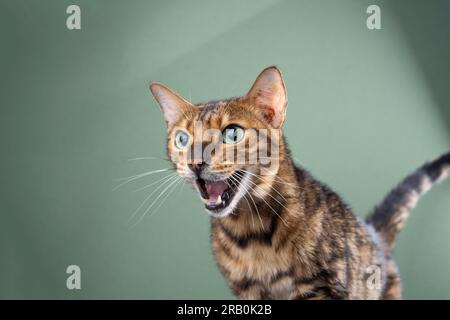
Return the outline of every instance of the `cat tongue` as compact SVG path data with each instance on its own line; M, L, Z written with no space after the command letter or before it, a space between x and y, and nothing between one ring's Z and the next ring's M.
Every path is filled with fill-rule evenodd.
M206 181L206 190L209 196L208 201L210 205L220 204L221 200L221 198L219 202L218 199L227 188L229 186L223 181Z

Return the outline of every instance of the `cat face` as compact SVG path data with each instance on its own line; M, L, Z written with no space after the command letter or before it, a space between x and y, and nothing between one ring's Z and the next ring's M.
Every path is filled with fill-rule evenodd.
M247 94L243 97L214 101L202 104L193 104L187 101L160 83L152 83L150 88L162 111L168 127L167 152L179 175L198 192L207 212L212 216L221 217L231 214L247 196L260 198L267 192L266 188L277 172L281 139L281 126L284 121L287 103L286 91L280 71L275 67L269 67L262 71Z

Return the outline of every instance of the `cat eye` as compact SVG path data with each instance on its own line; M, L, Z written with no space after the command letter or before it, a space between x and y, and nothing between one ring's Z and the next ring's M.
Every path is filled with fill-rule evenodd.
M227 144L235 144L239 142L243 139L244 135L244 129L236 125L229 125L223 130L222 134L223 138L223 142Z
M175 146L179 149L184 149L188 146L189 142L189 135L186 133L180 130L178 130L175 135L175 139L174 142Z

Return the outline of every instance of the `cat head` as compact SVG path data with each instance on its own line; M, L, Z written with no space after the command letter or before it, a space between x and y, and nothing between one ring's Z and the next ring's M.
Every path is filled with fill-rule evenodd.
M273 181L278 170L280 158L280 150L282 146L281 127L285 119L287 104L287 97L282 75L278 68L271 66L262 71L247 94L241 97L196 104L191 103L160 83L151 83L150 89L160 107L168 127L167 152L179 175L189 183L198 193L208 213L213 216L220 217L230 215L244 200L249 201L246 196L260 198L264 196Z

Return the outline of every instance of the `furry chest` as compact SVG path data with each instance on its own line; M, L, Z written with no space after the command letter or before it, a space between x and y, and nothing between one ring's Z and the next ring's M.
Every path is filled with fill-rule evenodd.
M248 283L257 284L257 287L273 299L288 299L291 292L293 284L292 278L290 273L291 267L287 254L283 252L276 252L272 246L266 244L250 243L247 246L243 247L227 242L213 241L213 249L216 259L228 282L231 287Z

